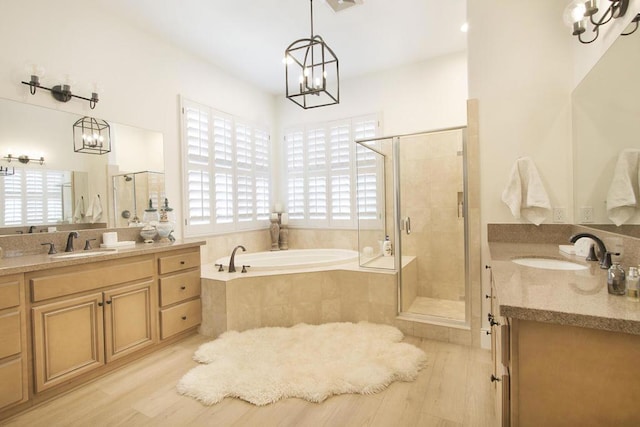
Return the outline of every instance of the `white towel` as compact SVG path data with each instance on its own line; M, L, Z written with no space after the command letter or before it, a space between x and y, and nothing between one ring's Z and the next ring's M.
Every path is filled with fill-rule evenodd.
M631 218L635 213L638 206L638 200L640 199L639 184L640 179L639 170L640 150L636 149L625 149L619 155L615 168L612 181L607 196L606 205L609 219L617 226L619 226Z
M102 212L102 208L100 196L96 195L92 200L86 212L86 216L91 218L91 223L97 223L101 218Z
M73 219L74 218L74 223L78 223L85 217L85 213L84 200L81 196L76 202Z
M536 225L540 225L545 220L547 215L551 208L548 196L534 163L532 159L528 157L523 157L516 160L511 170L508 182L502 194L502 200L510 209L514 217L518 219L522 216Z

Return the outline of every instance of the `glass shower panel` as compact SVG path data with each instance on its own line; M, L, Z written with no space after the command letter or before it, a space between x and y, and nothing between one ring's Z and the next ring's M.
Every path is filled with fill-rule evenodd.
M360 262L360 266L395 270L395 260L393 256L384 256L382 248L386 236L392 234L387 231L393 228L393 222L387 218L386 193L385 162L392 157L385 155L383 151L391 149L391 139L387 140L375 140L356 143L356 192L358 223L358 243ZM393 212L392 205L389 211Z
M414 315L424 315L464 322L467 314L466 304L467 296L464 191L465 186L464 159L464 129L398 137L397 164L399 173L398 198L399 209L398 214L400 252L403 260L400 311Z

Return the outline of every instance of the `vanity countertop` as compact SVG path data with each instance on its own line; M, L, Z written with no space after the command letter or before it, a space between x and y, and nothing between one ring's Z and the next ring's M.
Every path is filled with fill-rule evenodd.
M0 259L0 276L48 269L53 268L84 264L93 262L109 260L134 256L194 247L204 245L205 241L200 241L186 242L177 240L173 242L164 243L156 242L152 244L136 243L135 247L122 248L110 251L102 251L101 255L72 258L56 258L56 256L68 254L62 251L55 255L40 254L11 257L7 257ZM75 251L74 253L81 253L84 251Z
M584 258L565 254L560 252L557 244L535 244L490 242L491 266L500 316L512 318L584 327L640 335L640 302L630 300L624 296L610 295L607 290L607 271L599 268L598 262L586 262ZM589 266L588 269L571 271L542 269L517 265L511 259L530 256L559 258Z

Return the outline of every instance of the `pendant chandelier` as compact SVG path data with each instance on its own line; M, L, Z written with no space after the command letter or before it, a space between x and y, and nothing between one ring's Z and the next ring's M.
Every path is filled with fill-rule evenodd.
M339 80L338 59L333 51L319 35L314 35L313 26L313 0L310 0L311 20L311 37L297 40L290 44L285 51L286 97L303 108L307 109L331 105L339 103Z

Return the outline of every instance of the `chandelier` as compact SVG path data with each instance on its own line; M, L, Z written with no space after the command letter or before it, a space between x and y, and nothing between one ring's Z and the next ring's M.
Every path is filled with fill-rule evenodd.
M311 20L311 37L297 40L290 44L285 51L284 61L285 65L286 87L286 97L298 105L305 109L320 107L339 103L339 78L338 59L333 51L319 35L314 35L313 24L313 0L310 0Z

